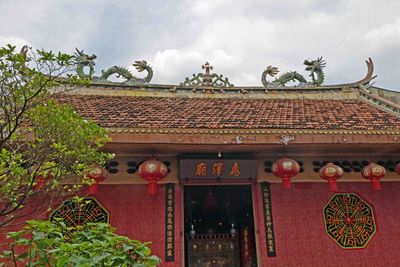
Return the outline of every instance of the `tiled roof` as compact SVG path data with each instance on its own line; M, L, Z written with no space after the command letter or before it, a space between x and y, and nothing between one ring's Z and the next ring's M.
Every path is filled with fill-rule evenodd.
M359 99L338 100L298 99L254 99L232 98L184 98L162 97L115 96L85 95L63 95L58 98L60 102L71 104L86 118L94 121L107 128L179 128L240 129L305 129L328 130L342 129L353 130L377 130L400 129L400 118L377 108Z

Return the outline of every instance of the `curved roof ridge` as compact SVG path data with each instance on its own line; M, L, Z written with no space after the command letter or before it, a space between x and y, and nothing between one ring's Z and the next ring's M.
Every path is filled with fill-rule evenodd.
M389 112L400 117L400 105L393 102L387 99L374 94L365 87L365 86L361 85L359 89L360 94L360 98L364 100L364 101L377 107L384 111Z

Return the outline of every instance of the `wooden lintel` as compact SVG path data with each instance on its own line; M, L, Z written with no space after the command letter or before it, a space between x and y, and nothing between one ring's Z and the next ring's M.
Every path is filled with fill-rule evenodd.
M292 144L400 144L400 135L379 134L381 135L365 134L304 134L298 135L289 133L273 134L245 134L241 133L235 134L221 134L217 133L213 134L177 134L171 133L167 134L151 133L110 133L111 143L151 144L186 144L209 145L232 145L255 144L281 144L285 145Z

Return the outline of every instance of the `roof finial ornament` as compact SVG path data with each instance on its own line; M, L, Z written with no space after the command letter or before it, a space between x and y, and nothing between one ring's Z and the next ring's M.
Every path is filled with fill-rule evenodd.
M195 86L216 87L234 87L234 85L229 82L229 79L225 77L225 78L221 75L214 73L210 73L211 70L213 70L213 66L211 66L209 62L206 62L203 66L202 64L202 69L205 70L205 73L200 73L191 75L193 76L192 78L186 77L184 82L183 82L179 85L186 86Z
M212 68L214 67L210 65L209 62L206 62L203 66L202 64L202 69L206 71L205 72L203 75L202 82L203 80L203 85L208 86L212 86L212 77L210 73L210 70L214 69Z

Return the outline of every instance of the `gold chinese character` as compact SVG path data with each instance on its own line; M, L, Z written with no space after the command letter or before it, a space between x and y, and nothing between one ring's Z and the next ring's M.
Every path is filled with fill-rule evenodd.
M372 170L372 174L376 176L378 176L383 175L381 174L385 171L384 170L382 167L378 166L377 167L373 167Z
M221 176L223 168L223 163L221 162L217 162L219 163L215 163L213 166L213 174L217 175L219 177Z
M291 170L293 165L293 163L289 161L285 161L283 164L283 169L286 170Z
M234 162L231 168L231 170L230 175L233 176L239 176L240 174L240 165L236 162Z
M196 175L199 176L206 176L206 164L204 162L200 162L202 163L197 164L196 169Z

